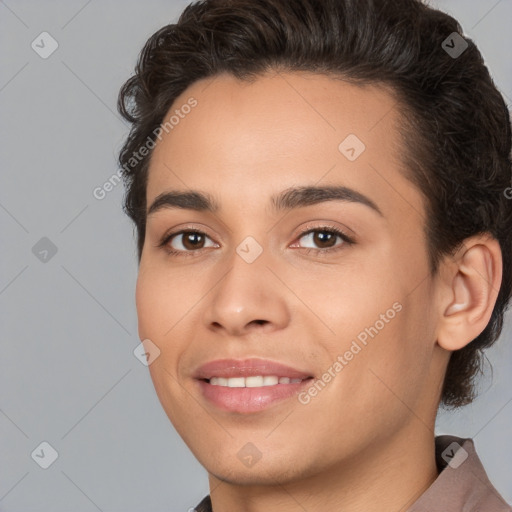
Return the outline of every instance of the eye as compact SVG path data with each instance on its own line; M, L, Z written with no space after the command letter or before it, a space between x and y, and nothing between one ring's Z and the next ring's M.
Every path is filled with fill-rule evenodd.
M351 238L339 229L331 226L323 226L317 228L309 229L301 234L299 238L298 237L299 244L292 245L292 247L305 248L309 254L311 250L317 253L337 250L346 244L352 245L354 242Z
M169 234L161 241L160 246L162 247L166 247L169 254L190 253L208 247L215 247L216 245L203 231L189 229Z
M301 233L296 243L291 245L291 247L303 249L308 253L312 251L316 254L323 254L333 252L340 249L346 244L351 245L355 243L354 240L339 229L333 226L322 226L309 229ZM209 237L202 231L195 229L186 229L165 235L158 246L165 249L170 256L191 256L199 254L201 249L220 246Z

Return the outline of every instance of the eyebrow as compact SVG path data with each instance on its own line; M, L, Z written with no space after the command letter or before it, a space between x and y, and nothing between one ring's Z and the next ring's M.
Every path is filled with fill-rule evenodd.
M273 210L277 212L304 207L330 201L342 201L362 204L373 210L381 216L384 216L378 206L368 197L350 188L342 186L304 186L288 188L270 199ZM151 205L147 213L148 217L161 209L186 209L216 213L220 210L220 206L210 195L197 191L169 191L158 195Z
M381 216L384 216L378 206L368 197L350 188L342 186L305 186L299 187L289 188L277 195L271 197L271 201L273 208L277 211L290 210L296 208L303 207L329 201L342 201L362 204L372 209Z

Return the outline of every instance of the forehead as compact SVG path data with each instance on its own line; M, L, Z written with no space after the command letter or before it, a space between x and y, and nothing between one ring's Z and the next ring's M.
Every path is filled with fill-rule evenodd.
M290 186L320 184L338 184L361 190L388 206L406 210L408 201L421 201L420 193L402 176L402 143L398 128L400 121L396 99L389 89L378 84L362 86L318 74L290 72L268 74L251 81L242 81L226 74L202 80L193 84L178 97L165 117L164 122L174 116L171 130L164 131L154 150L150 163L147 194L148 204L165 189L201 189L222 200L243 199L247 205L263 200ZM194 103L194 108L183 107Z

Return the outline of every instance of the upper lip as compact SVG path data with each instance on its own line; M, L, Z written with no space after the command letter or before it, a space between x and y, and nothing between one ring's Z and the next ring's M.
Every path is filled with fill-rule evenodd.
M292 367L274 361L256 358L240 360L234 359L228 359L214 360L206 363L199 367L194 375L196 379L205 379L209 380L213 377L224 377L222 378L257 376L270 376L287 377L291 379L297 379L295 378L305 379L313 375Z

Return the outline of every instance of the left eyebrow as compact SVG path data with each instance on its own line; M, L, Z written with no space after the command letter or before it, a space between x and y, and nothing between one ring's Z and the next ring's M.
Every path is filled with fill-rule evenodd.
M382 213L378 206L368 197L350 188L342 186L305 186L303 187L296 187L287 189L279 194L271 197L271 202L274 210L278 211L295 209L329 201L340 201L360 203L370 208L383 217Z

